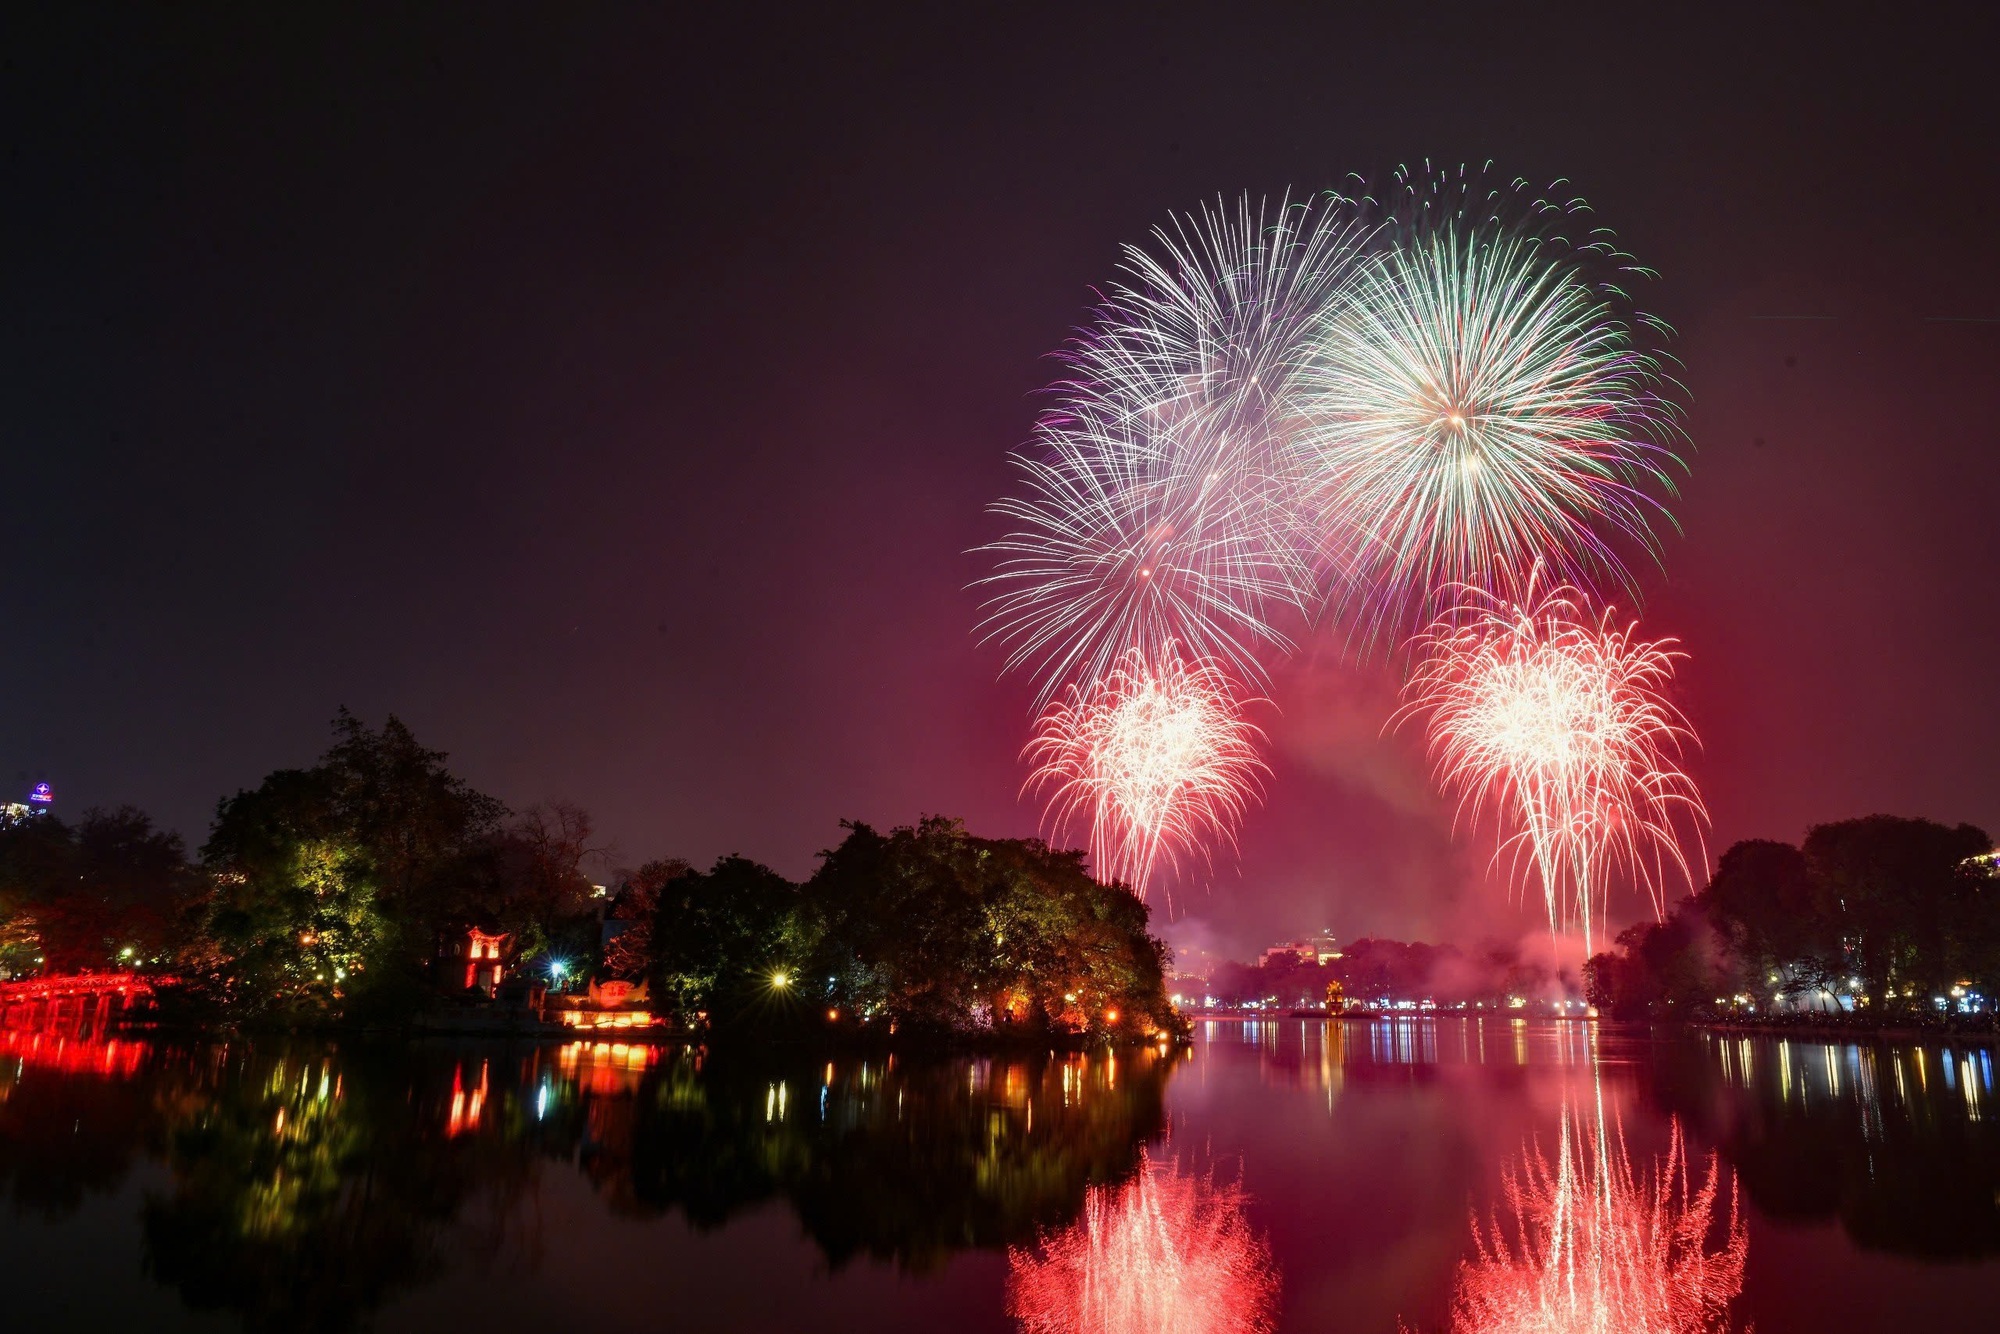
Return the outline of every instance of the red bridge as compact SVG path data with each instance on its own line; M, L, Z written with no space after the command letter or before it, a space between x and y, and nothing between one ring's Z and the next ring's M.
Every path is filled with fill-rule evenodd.
M46 976L0 983L0 1028L23 1027L54 1027L70 1020L82 1027L95 1027L126 1011L134 1002L150 999L155 993L151 982L132 972Z

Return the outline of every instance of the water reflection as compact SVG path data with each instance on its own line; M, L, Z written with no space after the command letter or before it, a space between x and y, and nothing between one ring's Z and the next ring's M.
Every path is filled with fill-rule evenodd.
M669 1312L686 1327L1042 1330L1341 1328L1388 1334L1402 1321L1460 1329L1710 1329L1730 1310L1768 1333L1835 1325L1851 1310L1892 1327L1945 1327L1986 1305L1994 1268L1942 1267L1907 1260L2000 1256L2000 1137L1990 1049L1978 1045L1785 1042L1570 1023L1414 1016L1368 1022L1265 1021L1203 1025L1193 1052L917 1062L856 1057L749 1060L622 1044L378 1046L266 1040L149 1043L93 1032L0 1032L0 1246L15 1258L10 1313L53 1328L85 1282L100 1324L160 1327L161 1306L220 1312L251 1329L426 1328L470 1308L492 1329L544 1328L558 1311L616 1328Z
M1767 1216L1794 1221L1839 1220L1846 1233L1864 1248L1932 1258L1972 1259L2000 1255L2000 1119L1995 1119L1994 1054L1985 1046L1802 1042L1758 1037L1710 1035L1665 1049L1643 1070L1650 1095L1663 1108L1684 1118L1736 1165L1751 1201Z
M1246 1196L1237 1183L1218 1183L1212 1172L1184 1171L1177 1159L1148 1153L1133 1179L1119 1186L1093 1188L1080 1221L1034 1246L1011 1250L1008 1310L1030 1334L1262 1334L1275 1326L1279 1280L1267 1240L1246 1220Z
M681 1214L698 1229L717 1229L752 1207L783 1200L831 1266L861 1254L926 1272L964 1248L1002 1249L1075 1222L1092 1187L1116 1187L1140 1167L1140 1145L1164 1131L1163 1092L1173 1058L1157 1051L1009 1060L716 1061L695 1050L580 1042L559 1047L352 1048L257 1041L186 1047L8 1032L0 1056L0 1189L21 1209L52 1218L74 1211L88 1193L117 1190L142 1158L164 1166L163 1186L142 1192L143 1269L194 1309L236 1311L250 1328L350 1328L393 1297L463 1265L534 1265L543 1250L537 1202L538 1175L547 1169L580 1171L614 1215Z
M1734 1179L1724 1172L1714 1154L1692 1169L1680 1125L1671 1123L1668 1148L1643 1169L1635 1167L1621 1127L1606 1116L1602 1080L1592 1079L1578 1106L1563 1105L1553 1161L1532 1140L1505 1172L1506 1212L1472 1225L1474 1255L1459 1267L1449 1325L1455 1334L1706 1334L1735 1328L1730 1311L1743 1286L1748 1234L1736 1207Z

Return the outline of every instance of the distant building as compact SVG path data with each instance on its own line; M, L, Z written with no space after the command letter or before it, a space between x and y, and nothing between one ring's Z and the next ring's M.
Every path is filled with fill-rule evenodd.
M0 804L0 821L17 822L47 813L52 809L54 799L51 785L45 781L36 783L30 790L24 801Z
M1342 957L1335 937L1327 932L1306 939L1278 944L1265 949L1259 964L1267 966L1275 961L1290 960L1311 964L1323 964Z

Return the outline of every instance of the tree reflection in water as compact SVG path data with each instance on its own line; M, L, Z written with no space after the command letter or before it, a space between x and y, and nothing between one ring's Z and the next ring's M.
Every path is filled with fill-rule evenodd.
M657 1097L640 1101L630 1174L636 1207L644 1211L679 1210L700 1228L716 1226L765 1199L783 1198L833 1266L862 1254L917 1273L937 1269L957 1250L1005 1247L1077 1218L1089 1186L1125 1180L1136 1169L1140 1145L1164 1130L1164 1088L1175 1059L1168 1052L1138 1051L1010 1060L908 1061L898 1057L786 1064L716 1060L697 1070L691 1052L663 1073Z
M1143 1153L1138 1173L1125 1184L1092 1188L1081 1220L1032 1247L1011 1248L1008 1310L1029 1334L1260 1334L1274 1327L1280 1278L1267 1242L1245 1218L1246 1197L1238 1183L1217 1184L1211 1172L1182 1171L1178 1160Z
M1711 1153L1704 1168L1691 1168L1679 1121L1671 1122L1668 1147L1645 1171L1635 1169L1618 1124L1606 1120L1601 1085L1594 1079L1588 1108L1563 1107L1553 1162L1531 1141L1504 1178L1508 1217L1472 1221L1475 1255L1460 1265L1450 1316L1452 1334L1705 1334L1732 1329L1731 1306L1742 1290L1747 1249L1747 1229L1737 1210L1734 1179Z
M1649 1099L1717 1146L1738 1172L1749 1200L1767 1217L1788 1222L1839 1221L1846 1235L1865 1249L1938 1260L1978 1260L2000 1255L2000 1122L1994 1051L1984 1044L1801 1041L1763 1036L1704 1034L1697 1040L1663 1047L1640 1072Z
M387 1301L457 1268L532 1267L541 1255L541 1172L580 1171L615 1215L682 1213L695 1228L716 1227L765 1201L784 1200L831 1264L860 1254L927 1271L965 1248L1004 1249L1076 1220L1088 1191L1132 1178L1144 1143L1164 1131L1164 1091L1175 1057L1153 1050L1012 1059L713 1059L699 1050L606 1044L345 1047L264 1039L184 1046L10 1037L0 1072L0 1190L22 1210L54 1218L74 1211L87 1193L117 1191L148 1157L165 1165L165 1185L147 1190L141 1202L144 1270L195 1309L236 1312L249 1329L332 1330L363 1324Z

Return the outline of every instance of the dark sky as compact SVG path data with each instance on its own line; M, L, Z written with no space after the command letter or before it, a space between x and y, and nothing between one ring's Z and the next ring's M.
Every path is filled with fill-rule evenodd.
M887 825L945 811L988 833L1030 833L1036 813L1017 799L1027 694L973 638L980 542L1058 345L1127 239L1218 192L1316 190L1427 158L1570 182L1660 277L1647 298L1678 329L1695 453L1663 571L1646 575L1646 628L1687 641L1684 704L1707 742L1697 763L1721 845L1878 809L2000 828L1996 496L2000 496L2000 102L1981 7L1893 6L1873 25L1736 5L1707 20L1664 6L1553 9L1311 5L933 7L933 18L729 7L551 6L424 16L403 6L324 18L66 6L3 31L0 542L0 783L54 782L63 808L135 802L200 843L216 798L320 752L335 706L403 717L478 785L519 806L558 795L585 803L627 859L740 851L802 876L844 815ZM1208 889L1182 889L1180 936L1240 950L1307 928L1467 939L1517 922L1400 741L1379 739L1385 688L1307 652L1279 677L1274 788Z

